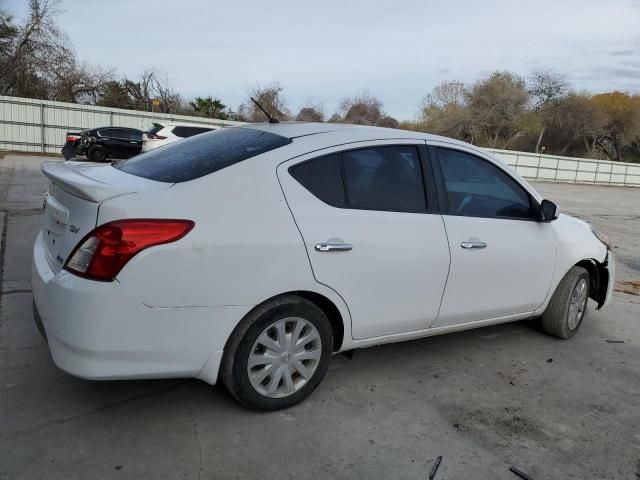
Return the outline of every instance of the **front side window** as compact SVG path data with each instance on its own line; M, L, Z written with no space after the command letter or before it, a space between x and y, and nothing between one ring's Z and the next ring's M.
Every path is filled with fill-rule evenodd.
M409 146L389 146L347 151L318 158L293 166L289 171L293 177L315 196L324 202L335 207L370 210L408 212L426 212L426 204L420 160L417 148Z
M437 148L437 160L441 169L447 191L449 207L448 213L453 215L498 218L532 219L532 212L530 198L526 191L513 179L506 173L491 163L476 156L461 151L444 148Z
M130 174L161 182L176 183L188 181L204 176L242 161L292 143L289 138L253 128L234 127L226 129L221 129L173 143L116 163L113 167Z

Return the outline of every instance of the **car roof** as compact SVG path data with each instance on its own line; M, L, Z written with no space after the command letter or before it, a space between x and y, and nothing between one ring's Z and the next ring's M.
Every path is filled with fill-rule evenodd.
M163 127L163 128L179 126L190 127L196 127L216 129L220 128L221 127L217 125L207 124L190 123L176 122L173 122L163 123L156 122L155 124L164 126Z
M301 137L339 132L345 133L352 132L359 137L369 137L373 140L396 139L412 139L438 141L457 144L478 149L477 147L458 140L422 132L418 132L399 129L360 125L335 123L291 122L290 121L277 123L257 123L240 125L240 128L251 128L265 131L293 139Z
M503 165L507 165L501 158L475 145L448 137L422 132L372 126L334 123L300 122L292 121L287 121L276 123L249 123L241 125L235 128L248 128L260 130L283 136L290 139L297 139L303 137L311 137L316 138L320 136L335 137L350 134L354 141L385 140L401 140L406 139L438 142L466 148L490 157L495 161Z

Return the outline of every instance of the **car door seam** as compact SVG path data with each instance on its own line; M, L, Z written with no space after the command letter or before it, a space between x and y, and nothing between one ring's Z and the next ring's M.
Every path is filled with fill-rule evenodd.
M440 216L443 226L448 248L449 258L447 274L442 292L437 314L436 315L434 321L430 324L428 328L432 328L438 321L444 298L447 287L449 277L451 270L452 258L451 245L448 234L445 221L444 216L440 214Z
M290 206L278 174L278 169L284 162L282 162L276 166L276 178L280 187L285 203L302 241L303 248L306 255L313 278L317 283L326 287L332 291L341 298L346 308L349 315L350 329L350 333L351 340L355 340L353 336L353 326L352 315L348 304L342 295L332 287L320 281L316 276L305 240L294 214Z

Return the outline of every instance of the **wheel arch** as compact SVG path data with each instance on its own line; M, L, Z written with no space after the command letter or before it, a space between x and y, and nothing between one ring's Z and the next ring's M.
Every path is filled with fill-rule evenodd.
M340 351L344 343L346 325L344 316L334 301L322 294L314 291L306 290L291 290L293 291L283 292L266 299L255 306L245 314L236 327L242 324L243 320L252 314L257 310L261 309L267 304L287 295L293 295L304 299L310 302L320 309L328 318L331 328L333 336L333 351L336 352Z
M605 262L599 262L595 259L591 258L592 259L585 259L578 262L575 265L586 269L589 274L590 280L590 288L589 297L598 303L598 310L602 307L606 299L607 290L609 279L609 273L606 264L607 260L605 258Z

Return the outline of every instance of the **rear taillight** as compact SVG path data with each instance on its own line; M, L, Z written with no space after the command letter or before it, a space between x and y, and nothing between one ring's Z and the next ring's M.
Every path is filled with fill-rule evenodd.
M66 141L69 142L74 142L80 139L80 136L74 135L69 135L66 137Z
M163 140L167 138L166 136L163 136L151 133L148 133L146 134L148 139L152 139Z
M141 251L152 246L174 242L185 236L195 225L193 221L187 220L159 219L128 219L108 223L98 227L86 236L73 251L65 265L65 269L77 275L94 280L112 281L131 258Z

